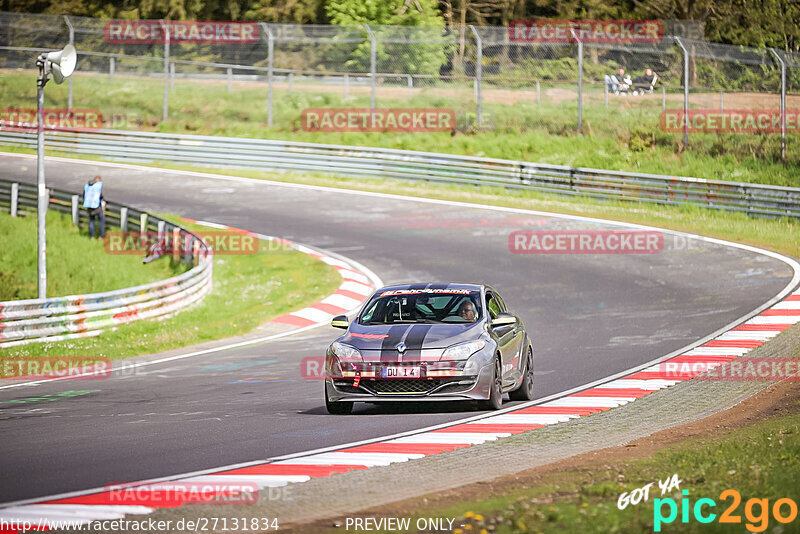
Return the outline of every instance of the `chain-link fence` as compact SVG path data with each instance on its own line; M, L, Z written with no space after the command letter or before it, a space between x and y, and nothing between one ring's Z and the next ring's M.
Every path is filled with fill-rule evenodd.
M41 51L61 49L71 39L80 54L76 73L70 80L68 107L102 109L105 127L159 129L164 122L182 120L186 131L198 130L205 116L228 117L267 129L302 131L302 111L309 108L453 108L457 130L495 129L513 133L538 130L552 135L578 131L593 135L611 135L627 139L632 146L669 142L686 149L688 139L722 153L728 143L750 143L758 156L800 160L800 148L790 142L798 130L781 124L769 132L731 138L728 132L698 132L688 126L692 111L774 110L779 119L800 106L800 56L773 50L714 44L685 37L666 37L650 44L614 44L582 43L577 35L565 42L521 42L511 38L507 27L330 26L247 23L247 39L179 39L181 30L168 21L141 21L152 31L144 38L120 39L118 21L50 15L0 13L0 69L9 74L15 69L33 70L35 57ZM664 129L664 113L677 111L684 131ZM241 135L251 132L243 125Z

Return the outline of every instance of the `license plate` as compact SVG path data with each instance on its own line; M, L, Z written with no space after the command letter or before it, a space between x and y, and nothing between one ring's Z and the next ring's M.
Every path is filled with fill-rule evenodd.
M421 378L421 368L418 366L390 366L381 368L381 378Z

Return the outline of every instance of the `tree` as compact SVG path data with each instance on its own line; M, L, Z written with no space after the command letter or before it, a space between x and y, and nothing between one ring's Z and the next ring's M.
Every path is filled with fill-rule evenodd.
M385 0L381 1L349 0L326 0L326 13L331 22L336 25L361 27L365 24L369 24L377 39L376 53L377 71L413 74L438 74L440 68L446 62L447 43L442 36L444 22L437 9L435 0ZM366 73L370 68L371 43L368 37L358 45L346 63L349 68ZM402 28L390 28L389 26L405 26Z

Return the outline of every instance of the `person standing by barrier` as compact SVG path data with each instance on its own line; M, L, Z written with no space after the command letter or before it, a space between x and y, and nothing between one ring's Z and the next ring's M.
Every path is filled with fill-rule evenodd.
M102 193L102 189L103 183L99 175L91 179L84 187L84 192L83 207L88 210L89 216L89 228L91 237L95 237L95 219L99 219L99 237L103 239L105 222L104 207L105 202Z

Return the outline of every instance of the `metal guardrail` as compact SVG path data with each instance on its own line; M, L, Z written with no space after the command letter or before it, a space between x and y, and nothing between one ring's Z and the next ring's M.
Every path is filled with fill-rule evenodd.
M800 188L606 170L488 158L393 149L267 140L113 130L100 130L91 132L47 132L45 143L48 150L72 153L98 155L121 161L138 162L166 162L199 166L326 173L349 177L382 177L492 186L612 200L627 200L665 204L690 204L715 209L743 212L751 215L800 217ZM33 132L0 131L0 144L24 146L35 150L36 137Z
M126 323L171 314L202 299L212 288L212 252L200 237L185 229L145 212L113 202L106 202L106 223L127 233L130 221L134 221L133 228L140 233L157 232L168 242L175 253L183 252L183 260L197 265L185 273L163 280L143 285L100 293L50 298L0 302L0 349L35 342L55 341L99 335L104 329ZM36 214L37 206L37 186L0 180L0 209L10 211L12 215ZM51 189L48 204L50 208L71 214L75 225L88 219L88 212L78 207L78 195Z

